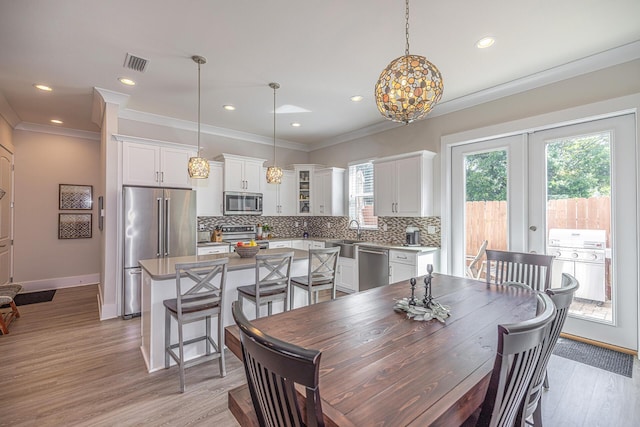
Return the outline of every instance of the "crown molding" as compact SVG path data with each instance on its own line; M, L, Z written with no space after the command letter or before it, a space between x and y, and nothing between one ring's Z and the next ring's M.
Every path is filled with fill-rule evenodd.
M128 102L130 97L129 95L97 87L93 87L93 96L91 120L100 127L102 127L102 120L104 113L104 108L107 103L118 105L119 110L123 109Z
M580 59L515 80L464 96L437 104L429 114L426 120L475 106L526 91L599 70L635 60L640 58L640 40L624 45ZM309 152L379 133L404 125L385 121L311 145Z
M197 123L190 121L139 111L125 108L119 112L118 118L140 122L169 127L171 128L197 132ZM201 124L201 133L260 144L273 146L273 139L256 134L203 124ZM308 145L280 139L276 139L276 147L308 152L310 148Z
M54 126L44 125L27 122L21 122L13 129L35 132L72 137L100 141L101 138L100 133Z
M14 128L22 121L10 105L2 93L0 91L0 114L9 124L13 128Z

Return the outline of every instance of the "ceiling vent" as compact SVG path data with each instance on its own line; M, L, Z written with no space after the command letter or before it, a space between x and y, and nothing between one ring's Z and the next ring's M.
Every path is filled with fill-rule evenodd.
M132 70L140 72L144 72L149 61L143 58L138 57L129 53L128 52L125 58L124 67Z

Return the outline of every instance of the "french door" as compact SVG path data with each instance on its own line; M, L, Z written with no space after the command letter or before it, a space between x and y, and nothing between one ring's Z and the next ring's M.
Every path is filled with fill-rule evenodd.
M606 236L601 252L586 252L580 249L570 251L567 259L558 258L554 266L554 286L558 285L562 271L572 273L581 282L582 290L574 299L564 332L631 349L638 349L638 284L637 201L635 115L629 114L617 117L455 146L451 151L451 269L453 274L464 275L465 263L474 255L483 240L488 240L490 249L559 254L556 248L549 247L549 233L565 232L570 235L591 234Z

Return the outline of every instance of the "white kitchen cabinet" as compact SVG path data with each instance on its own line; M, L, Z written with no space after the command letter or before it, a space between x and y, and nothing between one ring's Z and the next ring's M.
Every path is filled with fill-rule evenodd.
M226 154L223 154L215 159L224 161L224 191L247 192L259 193L261 190L261 180L267 180L263 172L263 164L266 160Z
M156 186L167 187L192 188L193 183L188 174L187 169L189 158L196 154L192 149L158 144L123 141L123 184L128 185Z
M223 164L220 162L209 161L210 173L208 179L194 179L193 182L197 198L197 216L223 216Z
M345 170L341 168L333 168L315 169L313 175L313 182L312 205L314 215L327 216L344 216L344 182Z
M324 241L317 241L304 239L302 240L291 240L291 247L295 249L305 250L314 249L324 248L325 246Z
M219 254L224 253L229 253L230 249L229 245L215 245L211 246L207 246L199 247L197 249L197 255Z
M283 170L282 180L280 184L270 184L263 180L261 186L261 191L263 195L263 216L291 216L295 215L296 204L295 199L295 186L296 184L294 171ZM266 176L266 168L263 168L263 176Z
M286 241L281 240L277 241L269 241L268 244L269 249L278 248L291 248L292 246L292 242L290 241Z
M356 259L345 257L339 257L337 266L336 281L337 289L349 293L358 292L359 289L358 284L358 271Z
M432 159L436 155L428 150L380 159L374 161L374 209L377 216L415 217L432 216Z
M389 282L392 283L408 280L413 277L423 276L427 274L427 265L430 264L437 268L438 264L438 251L422 252L406 250L392 250L389 251Z

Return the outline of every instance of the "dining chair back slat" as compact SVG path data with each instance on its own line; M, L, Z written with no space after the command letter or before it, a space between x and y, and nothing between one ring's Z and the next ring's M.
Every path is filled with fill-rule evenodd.
M476 425L480 426L499 427L513 426L518 415L542 353L543 343L548 334L548 330L556 314L556 310L552 301L549 296L540 292L536 296L541 312L532 319L517 323L498 325L498 347L489 386Z
M547 367L552 353L556 345L568 314L569 308L573 300L574 295L579 286L577 279L571 275L564 273L562 275L562 286L559 288L549 288L545 292L554 303L556 310L556 316L550 326L542 348L541 355L530 385L529 389L520 413L519 412L517 425L522 426L528 425L526 421L531 416L534 427L542 427L542 404L541 395L543 386L547 381Z
M233 302L232 313L239 330L245 371L252 401L260 426L324 426L319 387L319 372L321 352L300 347L269 336L250 323L244 315L238 302ZM305 395L302 410L295 385L304 387Z
M502 284L505 282L513 282L526 284L531 288L540 291L546 290L551 284L551 276L553 261L554 257L549 255L492 250L486 250L487 261L486 284Z

